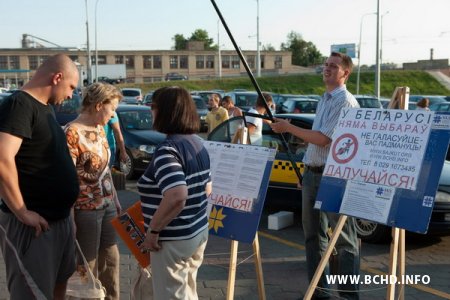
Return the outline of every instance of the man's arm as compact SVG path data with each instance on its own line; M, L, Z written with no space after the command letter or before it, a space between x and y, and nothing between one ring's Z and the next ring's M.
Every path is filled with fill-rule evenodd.
M300 138L309 143L324 147L330 144L332 140L321 132L320 131L305 129L290 124L288 120L275 118L275 122L270 125L273 131L277 133L282 133L287 132L295 136Z
M3 145L0 149L0 194L3 200L14 215L23 223L36 228L36 236L40 235L41 231L46 231L49 226L46 220L37 213L32 211L28 210L25 204L19 187L18 174L15 161L15 157L19 150L22 143L22 139L7 133L0 132L0 145Z
M125 160L126 162L126 152L123 135L122 134L120 128L119 122L116 122L111 124L115 138L116 143L118 148L120 152L120 160L124 162Z

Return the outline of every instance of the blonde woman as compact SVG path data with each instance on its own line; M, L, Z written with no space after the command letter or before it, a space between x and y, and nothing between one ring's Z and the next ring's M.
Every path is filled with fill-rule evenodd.
M110 84L96 83L84 89L82 107L79 116L65 127L65 132L70 153L77 170L80 192L74 207L74 216L76 232L76 237L91 269L106 288L106 299L119 299L119 263L120 259L115 232L110 222L120 211L121 207L114 188L109 165L111 154L105 134L104 127L113 116L122 96L119 90Z

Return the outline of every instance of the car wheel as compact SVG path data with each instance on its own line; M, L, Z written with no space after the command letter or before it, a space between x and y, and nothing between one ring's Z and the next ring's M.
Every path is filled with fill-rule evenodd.
M357 234L362 241L372 243L381 243L389 241L391 237L390 233L391 229L390 227L373 222L362 219L356 218L355 222Z
M126 151L126 161L120 165L121 170L125 175L126 179L132 179L135 177L136 173L135 171L133 159L131 153L127 148Z

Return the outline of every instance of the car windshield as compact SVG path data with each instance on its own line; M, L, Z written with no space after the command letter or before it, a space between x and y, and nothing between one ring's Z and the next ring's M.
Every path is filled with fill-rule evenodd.
M206 103L205 102L202 98L198 97L194 97L193 99L198 110L199 109L207 109Z
M251 106L251 107L255 106L256 101L258 96L257 94L236 94L235 105L239 107L240 106Z
M81 99L78 95L74 94L71 99L66 100L61 103L62 104L54 105L54 107L55 113L66 114L78 114L80 109L81 103Z
M152 116L150 111L142 111L126 111L118 112L119 120L123 128L130 130L152 130Z
M122 90L123 97L124 96L139 96L140 94L140 92L135 90Z
M357 98L357 100L361 108L380 108L380 102L378 99L374 98Z

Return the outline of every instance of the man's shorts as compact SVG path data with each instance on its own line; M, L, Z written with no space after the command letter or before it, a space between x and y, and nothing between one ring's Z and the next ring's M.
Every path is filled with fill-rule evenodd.
M11 299L31 299L40 298L39 295L44 296L48 299L52 299L55 286L58 283L65 283L75 270L75 254L73 230L71 217L57 221L49 222L49 230L41 233L39 237L35 236L35 228L25 225L16 218L14 214L0 211L0 245L5 263L6 267L7 281Z

